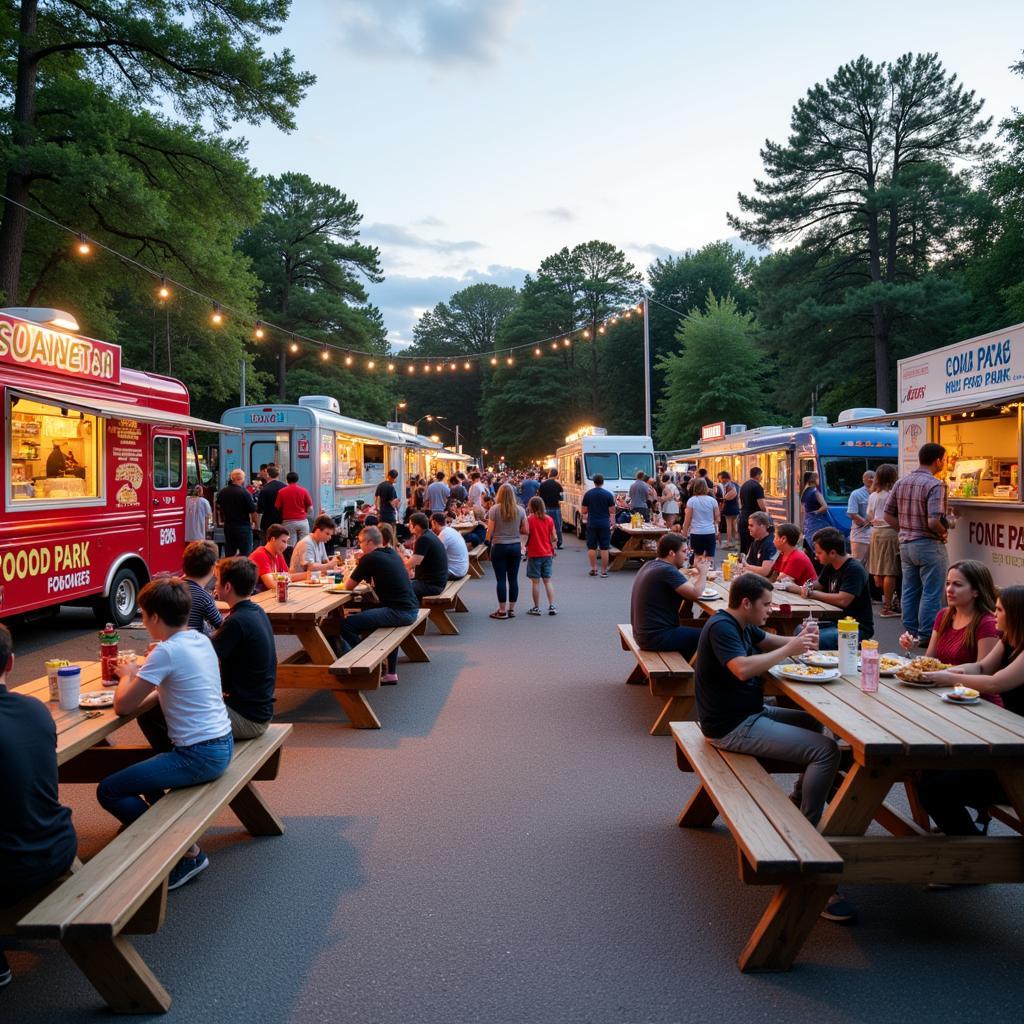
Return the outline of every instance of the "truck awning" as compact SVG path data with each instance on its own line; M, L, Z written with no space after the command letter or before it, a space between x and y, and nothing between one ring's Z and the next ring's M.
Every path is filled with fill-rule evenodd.
M240 428L231 427L211 421L178 413L99 398L74 396L41 390L16 387L8 387L12 394L40 401L63 408L72 409L112 419L122 419L194 430L212 431L222 433L241 434Z
M1020 398L1011 399L991 399L966 402L962 400L953 404L922 410L887 413L839 422L831 425L839 427L851 427L867 425L879 425L906 419L922 419L945 415L953 415L985 408L991 408L1018 402Z

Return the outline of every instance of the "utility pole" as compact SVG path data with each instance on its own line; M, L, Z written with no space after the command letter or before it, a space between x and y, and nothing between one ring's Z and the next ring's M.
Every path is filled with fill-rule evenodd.
M643 339L644 361L644 392L645 414L645 436L652 436L651 384L650 340L649 327L649 300L645 293L643 301Z
M245 358L241 358L240 375L240 405L245 408L246 402L246 382L247 364Z

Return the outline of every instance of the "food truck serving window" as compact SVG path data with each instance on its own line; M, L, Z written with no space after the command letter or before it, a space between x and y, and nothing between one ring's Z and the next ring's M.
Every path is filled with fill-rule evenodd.
M8 496L10 506L27 506L34 502L75 501L102 498L102 480L100 450L100 422L95 415L12 395L8 400L9 442Z
M969 410L962 413L945 414L938 417L938 442L946 448L946 467L950 497L996 500L1018 500L1019 494L1018 408L1014 405Z
M361 485L363 481L363 444L355 439L338 434L336 438L336 479L338 487Z

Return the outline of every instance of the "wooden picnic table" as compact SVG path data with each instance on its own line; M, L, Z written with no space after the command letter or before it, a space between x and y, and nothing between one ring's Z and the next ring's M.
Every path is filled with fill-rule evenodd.
M843 610L815 599L807 598L800 594L774 590L771 612L765 627L785 636L793 635L809 616L824 620L837 620L843 615ZM719 597L696 602L705 614L712 615L721 609L727 607L731 581L726 581L719 575L717 579L708 582L707 587L716 591ZM684 602L680 615L689 621L689 602ZM782 605L788 605L790 610L786 615L782 611Z
M1024 838L999 836L951 837L931 834L884 803L891 788L923 770L995 770L1019 819L1024 815L1024 718L984 700L969 706L949 705L939 698L948 688L919 688L884 678L877 693L867 694L861 691L859 674L820 684L791 681L773 676L767 689L809 713L851 747L853 762L819 824L819 831L844 861L840 873L796 877L780 885L740 957L743 970L790 968L837 884L895 884L1024 882ZM873 819L890 834L865 836Z
M263 608L269 618L275 635L290 635L298 638L310 663L314 665L330 665L337 657L327 638L327 632L336 632L336 623L328 625L332 617L340 618L342 608L353 601L355 591L332 592L326 589L326 584L311 585L300 582L289 585L288 600L283 603L278 600L275 590L267 590L253 595L252 600ZM289 684L282 683L279 670L278 686Z
M633 527L627 524L612 525L612 531L618 530L628 535L628 540L614 557L609 567L610 571L619 571L625 568L627 561L632 560L648 561L657 557L656 550L645 548L645 541L656 541L669 532L669 528L647 524L637 527Z

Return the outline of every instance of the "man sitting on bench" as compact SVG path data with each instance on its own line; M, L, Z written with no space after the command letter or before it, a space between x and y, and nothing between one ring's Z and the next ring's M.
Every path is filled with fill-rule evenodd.
M413 553L408 560L408 568L412 576L413 589L418 599L428 596L436 596L444 590L449 578L448 558L444 543L431 531L429 521L425 513L417 512L410 519L410 528L415 539Z
M784 660L817 649L817 633L814 629L789 637L768 634L762 628L769 616L772 602L772 584L764 578L748 572L731 581L728 607L713 616L700 634L695 669L695 692L700 727L706 739L718 749L805 766L791 797L812 825L819 822L839 765L837 742L822 733L822 725L802 710L765 705L761 675ZM821 915L832 921L851 920L854 911L835 894Z
M630 616L634 637L641 650L658 651L679 651L688 661L696 651L701 629L679 625L679 608L681 600L698 601L705 587L708 571L713 562L710 558L696 558L698 574L693 583L680 571L687 561L686 545L681 535L668 532L658 540L657 558L649 561L638 572L632 588Z
M439 538L444 545L446 551L448 564L448 580L457 580L466 576L469 571L469 556L467 544L462 535L459 531L450 526L446 525L446 517L444 513L432 513L430 521L430 527L433 534Z
M419 600L401 557L394 549L383 547L381 531L376 526L363 527L358 538L363 555L345 584L346 589L353 590L360 582L371 582L381 606L344 617L341 626L341 638L346 652L361 642L363 636L379 628L410 625L415 621L419 610ZM397 649L388 656L387 672L381 679L382 684L397 684L397 663L398 653Z
M55 727L53 719L45 704L33 697L6 690L6 678L13 665L13 642L8 628L0 623L0 802L0 908L11 907L69 870L76 856L77 840L71 821L71 811L59 803ZM0 989L10 983L12 974L4 953L0 949Z

